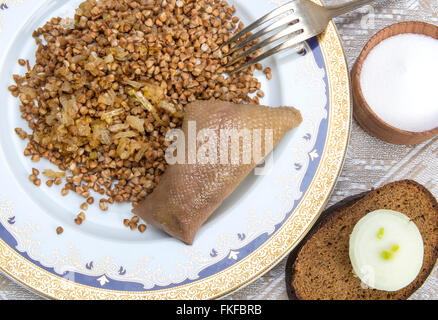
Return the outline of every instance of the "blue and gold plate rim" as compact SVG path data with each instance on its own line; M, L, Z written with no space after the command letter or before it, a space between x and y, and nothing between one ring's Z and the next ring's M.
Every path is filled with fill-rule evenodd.
M228 294L247 285L271 269L294 248L310 229L321 213L333 190L343 165L348 145L352 120L350 79L347 64L339 35L333 22L330 22L324 33L316 38L325 64L329 93L329 113L326 138L323 152L314 177L297 207L293 210L299 214L291 215L274 234L254 251L233 265L213 275L182 285L166 289L149 291L125 291L109 290L90 286L70 281L46 270L33 263L21 255L7 244L4 240L0 238L0 270L13 280L41 296L58 299L214 299Z

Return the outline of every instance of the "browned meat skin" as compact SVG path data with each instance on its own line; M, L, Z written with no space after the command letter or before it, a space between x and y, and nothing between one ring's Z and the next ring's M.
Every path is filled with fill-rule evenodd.
M138 205L132 212L141 217L148 223L163 230L174 237L190 245L192 244L198 230L210 216L247 176L257 164L253 161L249 164L179 164L171 165L163 175L157 187L152 194ZM296 127L303 121L299 111L290 107L273 108L255 105L238 105L226 102L205 101L192 103L186 107L186 113L182 129L188 139L188 121L196 121L196 127L198 132L203 129L213 129L219 138L221 129L262 129L272 129L274 145L275 147L288 131ZM264 142L261 149L263 157L273 150L265 152ZM186 159L188 155L188 143L186 143ZM264 135L262 130L261 140L264 141ZM218 158L220 154L218 142ZM239 150L242 155L243 147Z

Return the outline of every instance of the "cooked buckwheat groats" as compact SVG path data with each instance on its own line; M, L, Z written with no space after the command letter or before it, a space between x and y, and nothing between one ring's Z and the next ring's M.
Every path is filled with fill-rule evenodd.
M237 103L256 103L263 95L261 84L253 75L255 66L234 75L227 75L231 69L223 67L229 58L221 58L229 47L218 47L244 26L235 15L236 9L225 1L203 0L199 1L185 0L87 0L79 6L73 19L54 18L33 33L37 46L35 64L31 68L28 61L19 60L19 65L29 67L25 75L14 75L15 84L8 87L12 94L20 99L20 110L30 129L30 134L19 128L15 129L20 138L29 140L24 154L36 162L45 157L58 167L61 173L47 170L44 175L51 180L47 185L63 183L62 195L66 195L70 189L89 200L92 192L101 198L98 206L105 212L113 202L131 202L134 206L153 191L166 167L165 150L172 143L164 140L168 130L180 126L186 104L196 100L222 100Z

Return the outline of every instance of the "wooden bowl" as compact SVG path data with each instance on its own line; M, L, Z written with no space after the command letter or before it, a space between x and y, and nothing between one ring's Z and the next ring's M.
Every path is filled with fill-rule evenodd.
M438 135L438 127L434 129L422 132L412 132L399 129L388 124L378 117L370 107L364 98L360 82L360 75L363 63L371 50L378 44L385 39L395 35L406 33L423 34L438 39L438 26L422 22L411 21L394 24L381 30L370 39L363 49L355 63L351 72L353 99L354 104L353 113L354 117L362 127L365 130L372 135L386 142L402 145L409 145L421 143Z

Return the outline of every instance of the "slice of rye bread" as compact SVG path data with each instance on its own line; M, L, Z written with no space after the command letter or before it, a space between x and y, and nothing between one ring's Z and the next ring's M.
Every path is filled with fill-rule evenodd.
M414 181L404 180L391 183L374 190L350 197L336 204L323 212L318 222L300 243L291 253L288 259L286 269L286 283L289 299L310 300L397 300L406 299L414 293L424 282L432 271L438 256L438 205L436 199L425 187ZM416 224L422 235L424 243L424 259L422 268L416 279L408 286L398 291L389 292L372 289L364 289L359 278L354 275L349 256L349 239L354 227L359 220L368 213L378 209L390 209L404 213Z

